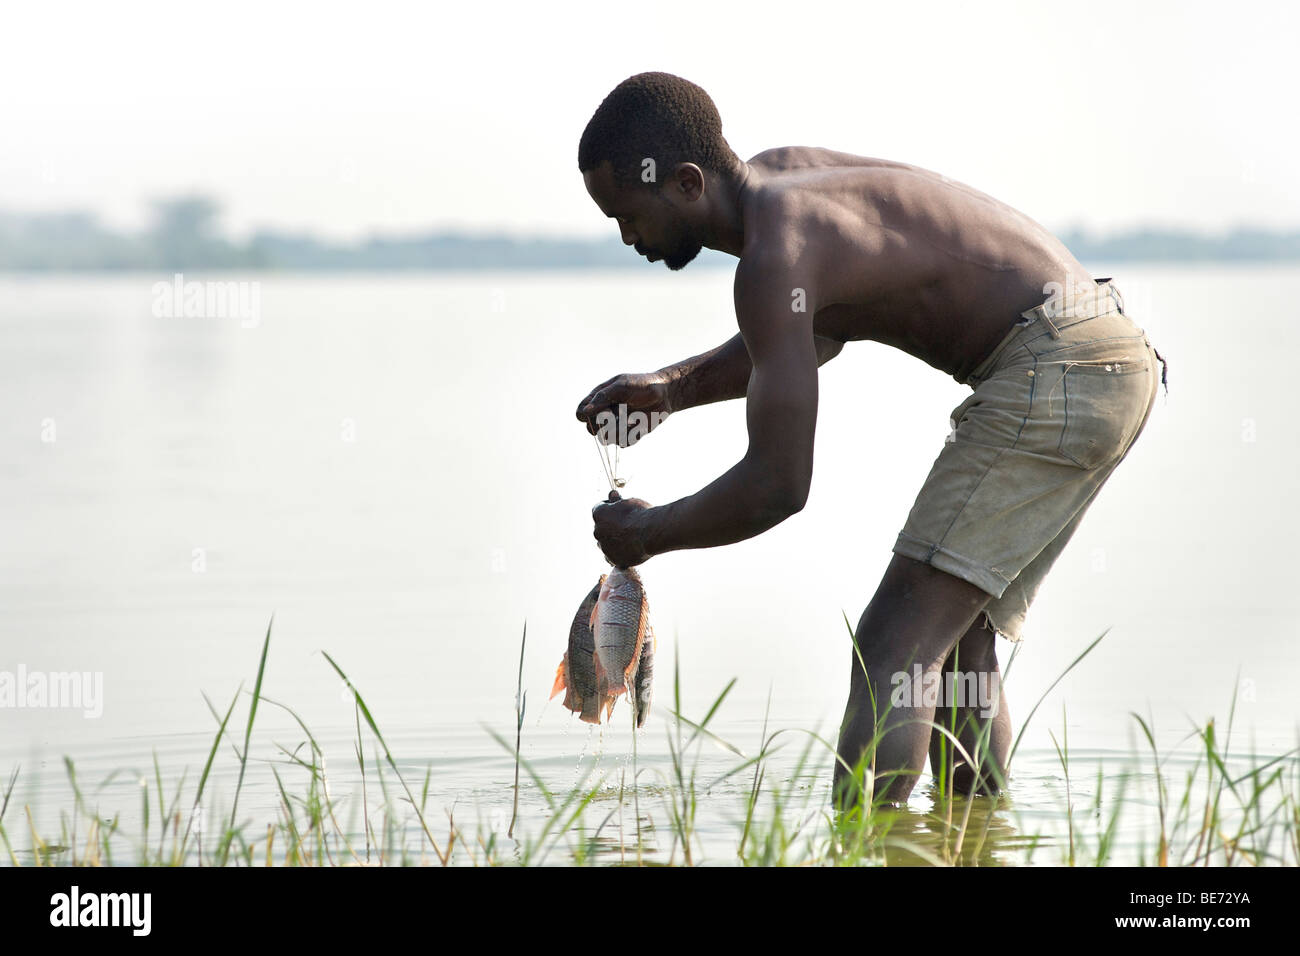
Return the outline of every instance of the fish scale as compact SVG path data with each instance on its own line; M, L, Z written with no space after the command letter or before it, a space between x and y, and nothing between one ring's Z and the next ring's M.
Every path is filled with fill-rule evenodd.
M648 605L640 579L634 569L614 569L606 578L591 617L591 628L594 635L597 657L608 684L608 692L616 695L626 693L629 682L634 682L644 643L648 618Z

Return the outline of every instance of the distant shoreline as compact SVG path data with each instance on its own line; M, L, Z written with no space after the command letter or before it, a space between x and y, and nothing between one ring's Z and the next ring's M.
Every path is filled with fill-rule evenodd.
M371 266L343 267L222 266L146 267L52 267L19 269L0 267L0 280L59 278L67 280L141 277L151 282L171 278L174 273L182 273L186 279L193 278L252 275L290 278L335 279L364 278L417 279L440 275L457 276L518 274L533 276L600 273L614 276L622 274L630 278L669 277L666 271L657 272L643 263L629 263L625 265L588 266L576 265L527 266L393 267ZM1300 259L1129 259L1080 257L1082 264L1096 275L1122 275L1118 267L1165 267L1234 269L1300 267ZM718 272L734 267L738 260L723 255L707 261L702 256L685 271L687 275Z
M221 237L215 227L219 206L200 196L155 203L152 226L140 233L122 233L106 228L91 213L17 214L0 211L0 273L36 273L219 270L295 272L394 272L619 270L643 266L619 240L467 234L455 231L432 231L423 235L375 236L352 243L333 242L310 235L263 231L240 243ZM1218 235L1154 227L1142 227L1101 237L1076 228L1057 235L1081 262L1206 263L1300 263L1300 230L1284 231L1241 227ZM734 265L733 257L705 249L694 264L707 269Z

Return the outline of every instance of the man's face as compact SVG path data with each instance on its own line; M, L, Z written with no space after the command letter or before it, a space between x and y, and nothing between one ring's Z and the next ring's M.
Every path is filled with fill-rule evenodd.
M636 180L622 188L617 184L610 164L606 162L583 174L586 187L593 200L605 215L616 220L624 243L635 247L636 251L652 262L662 260L670 270L680 270L697 256L703 244L695 235L688 220L681 213L677 205L663 194L658 183L646 183ZM664 189L670 189L673 184L665 182Z

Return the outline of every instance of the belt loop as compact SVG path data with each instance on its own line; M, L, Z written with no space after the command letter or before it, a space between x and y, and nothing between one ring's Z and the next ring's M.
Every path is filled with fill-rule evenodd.
M1052 321L1047 308L1045 306L1040 308L1039 313L1039 317L1047 327L1052 337L1058 340L1062 335L1057 327Z

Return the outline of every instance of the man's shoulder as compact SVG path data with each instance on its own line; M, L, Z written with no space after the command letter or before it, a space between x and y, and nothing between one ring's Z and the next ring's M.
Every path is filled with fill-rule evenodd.
M777 190L769 194L755 197L746 221L746 243L735 270L733 292L742 331L747 317L752 321L808 311L808 303L818 300L829 260L833 258L831 241L813 224L808 204L795 195Z
M783 184L766 182L745 200L745 243L736 271L737 283L751 283L761 281L768 273L785 269L814 255L821 244L815 231L808 223L813 207L806 195Z
M822 273L822 264L844 255L843 238L856 229L858 221L871 204L869 192L827 184L799 174L765 176L744 199L745 245L737 269L737 282L762 282L767 273L797 271L811 278Z
M883 182L868 182L866 177L894 175L891 170L845 170L845 179L832 170L765 176L745 199L745 245L736 268L734 287L738 302L752 294L766 299L778 285L811 313L826 303L851 301L864 285L886 280L894 260L883 255L893 241L889 230L881 226L882 208L889 205L905 186Z

